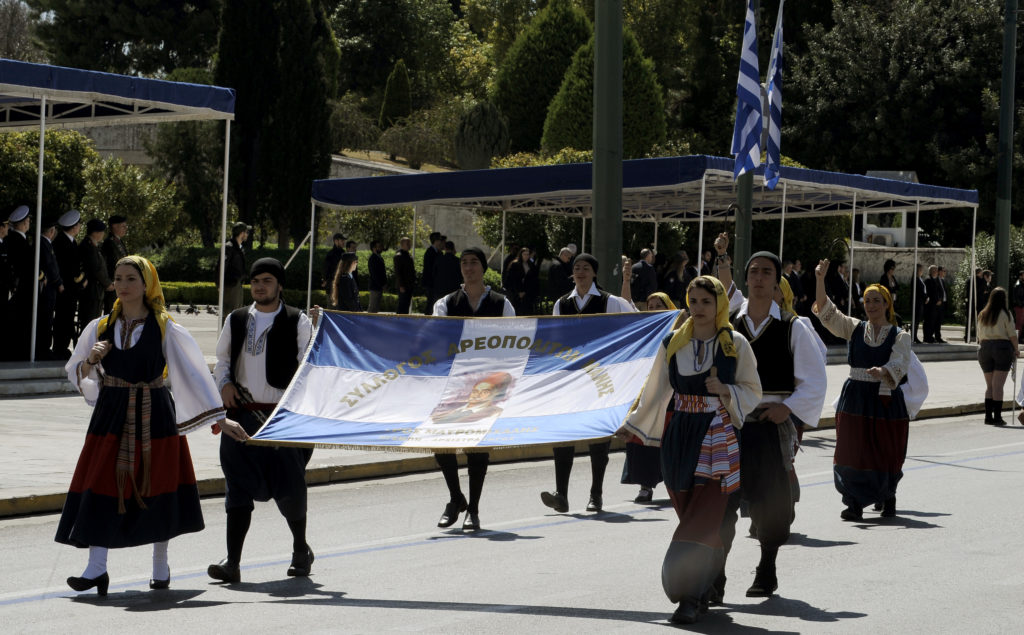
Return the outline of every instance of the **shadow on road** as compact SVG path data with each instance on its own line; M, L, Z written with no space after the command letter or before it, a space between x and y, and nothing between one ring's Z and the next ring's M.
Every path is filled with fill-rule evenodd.
M462 538L473 539L484 539L497 542L509 542L519 540L534 540L543 538L543 536L526 536L510 532L491 530L483 528L479 531L473 532L474 531L464 532L460 529L455 529L444 532L442 535L428 537L426 540L430 541L437 540Z
M857 522L854 526L859 529L869 530L876 528L886 528L891 527L907 529L929 529L942 528L942 526L932 523L912 519L905 517L914 515L927 516L932 516L949 515L947 514L929 514L898 510L897 516L890 518L883 518L879 517L872 522L868 521Z
M736 605L726 603L724 606L732 613L744 613L754 615L796 618L803 621L827 623L866 617L866 613L847 611L831 611L819 608L800 600L776 595L760 603ZM712 611L709 616L718 615L719 611Z
M858 544L858 543L851 541L822 540L810 537L804 534L793 532L785 544L790 545L797 545L806 547L819 548L843 546L848 546Z

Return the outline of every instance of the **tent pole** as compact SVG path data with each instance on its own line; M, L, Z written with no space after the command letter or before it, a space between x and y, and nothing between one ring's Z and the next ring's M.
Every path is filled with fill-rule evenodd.
M699 227L698 234L698 250L696 257L698 275L703 275L703 239L704 217L705 204L706 184L706 172L702 176L701 184L700 205Z
M417 244L416 230L418 213L420 208L419 205L413 205L413 215L411 235L411 255L415 263L416 248Z
M653 247L656 255L658 251L658 227L659 223L658 222L657 217L655 217L654 224L654 240Z
M500 247L500 259L501 257L500 273L504 275L504 264L506 256L506 235L507 209L502 209L502 231Z
M917 270L919 259L918 249L919 237L919 233L918 229L920 224L920 201L917 201L915 218L914 237L914 253L913 286L911 323L912 333L912 340L917 337L916 328L916 317L917 289L918 275Z
M37 199L34 256L34 278L38 278L40 270L40 250L42 215L42 203L44 176L45 127L47 103L45 94L41 99L40 112L40 130L37 184ZM33 303L29 359L30 363L35 361L35 351L37 338L43 334L37 333L39 294L39 284L33 283Z
M217 282L218 290L218 316L221 325L224 321L224 297L223 272L225 265L227 223L229 170L230 150L230 140L231 120L227 118L225 128L224 171L222 187L222 211L220 239L220 278Z
M783 181L783 190L782 207L780 231L779 246L778 256L781 262L783 256L784 236L786 205L787 183ZM851 272L851 281L852 279L852 270Z
M976 256L976 232L977 206L975 206L973 211L972 230L971 265L968 274L970 279L969 290L969 295L967 299L967 329L965 333L965 343L971 343L971 335L972 319L976 317L978 310L975 300L976 298L976 282L977 278L975 271L977 267Z
M582 253L586 251L586 215L581 216L582 222L581 242L579 250L579 253Z
M307 281L307 305L306 310L308 315L312 305L312 285L315 247L315 238L314 233L315 221L316 203L311 201L311 206L310 235L309 233L310 246L309 263ZM296 254L301 247L301 243L296 251ZM328 283L333 285L333 282Z
M853 304L852 299L852 273L854 262L855 222L857 193L854 191L851 213L851 229L849 249L849 256L850 282L848 285L848 316L852 315Z

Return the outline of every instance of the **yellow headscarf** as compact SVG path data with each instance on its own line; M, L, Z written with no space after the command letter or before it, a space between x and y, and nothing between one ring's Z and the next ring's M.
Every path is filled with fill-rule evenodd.
M796 313L793 306L794 294L790 285L784 276L780 278L779 285L783 298L781 309L790 313Z
M165 306L165 301L156 268L148 259L134 254L121 259L117 264L132 264L141 271L145 288L145 298L147 306L153 313L159 325L162 339L165 334L167 321L172 320ZM101 337L108 327L114 324L123 310L121 301L118 297L115 301L110 314L102 318L98 324L97 336Z
M888 322L894 326L898 326L896 321L893 303L890 291L883 285L875 283L868 286L865 290L863 295L864 299L870 291L874 290L878 292L886 303L887 308L886 315Z
M708 280L714 284L716 299L716 326L719 344L724 354L731 357L737 357L737 352L731 336L732 326L729 320L729 301L724 287L718 279L710 276L701 276L697 279ZM679 329L673 332L667 348L666 359L670 360L673 355L689 343L693 334L693 318L689 317ZM691 287L687 289L687 306L689 306L689 295Z
M655 292L648 295L647 301L649 302L651 297L656 297L664 304L667 309L672 310L679 310L674 304L667 294L663 292Z

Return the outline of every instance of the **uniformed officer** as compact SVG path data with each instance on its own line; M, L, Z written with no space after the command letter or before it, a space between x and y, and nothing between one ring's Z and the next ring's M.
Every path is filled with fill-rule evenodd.
M80 297L78 315L79 332L94 319L102 315L105 294L113 291L112 279L108 274L108 268L100 248L107 225L101 219L91 219L86 225L87 237L80 243L79 253L85 278L84 287Z
M103 242L101 250L107 269L108 279L113 280L117 261L129 255L123 240L128 228L127 219L124 215L112 215L108 220L109 235ZM116 293L112 290L105 293L104 297L103 314L109 314L116 298Z
M37 310L36 359L41 360L53 357L51 346L53 339L55 308L58 296L66 290L52 244L58 234L57 221L44 218L41 228L40 252L39 259L40 267L38 279L40 290Z
M53 319L53 358L58 359L70 359L72 343L78 341L75 320L80 293L84 279L76 239L81 227L81 213L77 210L70 210L62 215L57 221L59 231L51 243L60 272L60 278L64 281L63 288L58 294Z
M0 220L0 333L8 334L10 323L10 297L13 290L13 275L5 241L9 231L9 223L6 217ZM0 352L0 361L8 361L11 351L9 346L5 346Z
M27 237L31 221L28 206L20 205L8 217L9 230L5 243L12 272L12 292L9 322L11 337L8 341L11 343L9 357L13 360L28 360L30 356L31 327L33 298L33 282L36 278L35 270L34 255Z

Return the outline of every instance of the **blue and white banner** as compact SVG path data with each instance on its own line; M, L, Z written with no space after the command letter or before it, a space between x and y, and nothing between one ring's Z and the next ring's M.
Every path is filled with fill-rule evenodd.
M424 450L493 447L566 442L607 437L617 431L648 377L659 346L677 318L678 312L633 313L562 317L478 318L474 319L324 312L306 358L274 413L253 439L260 442L328 447L414 449Z

